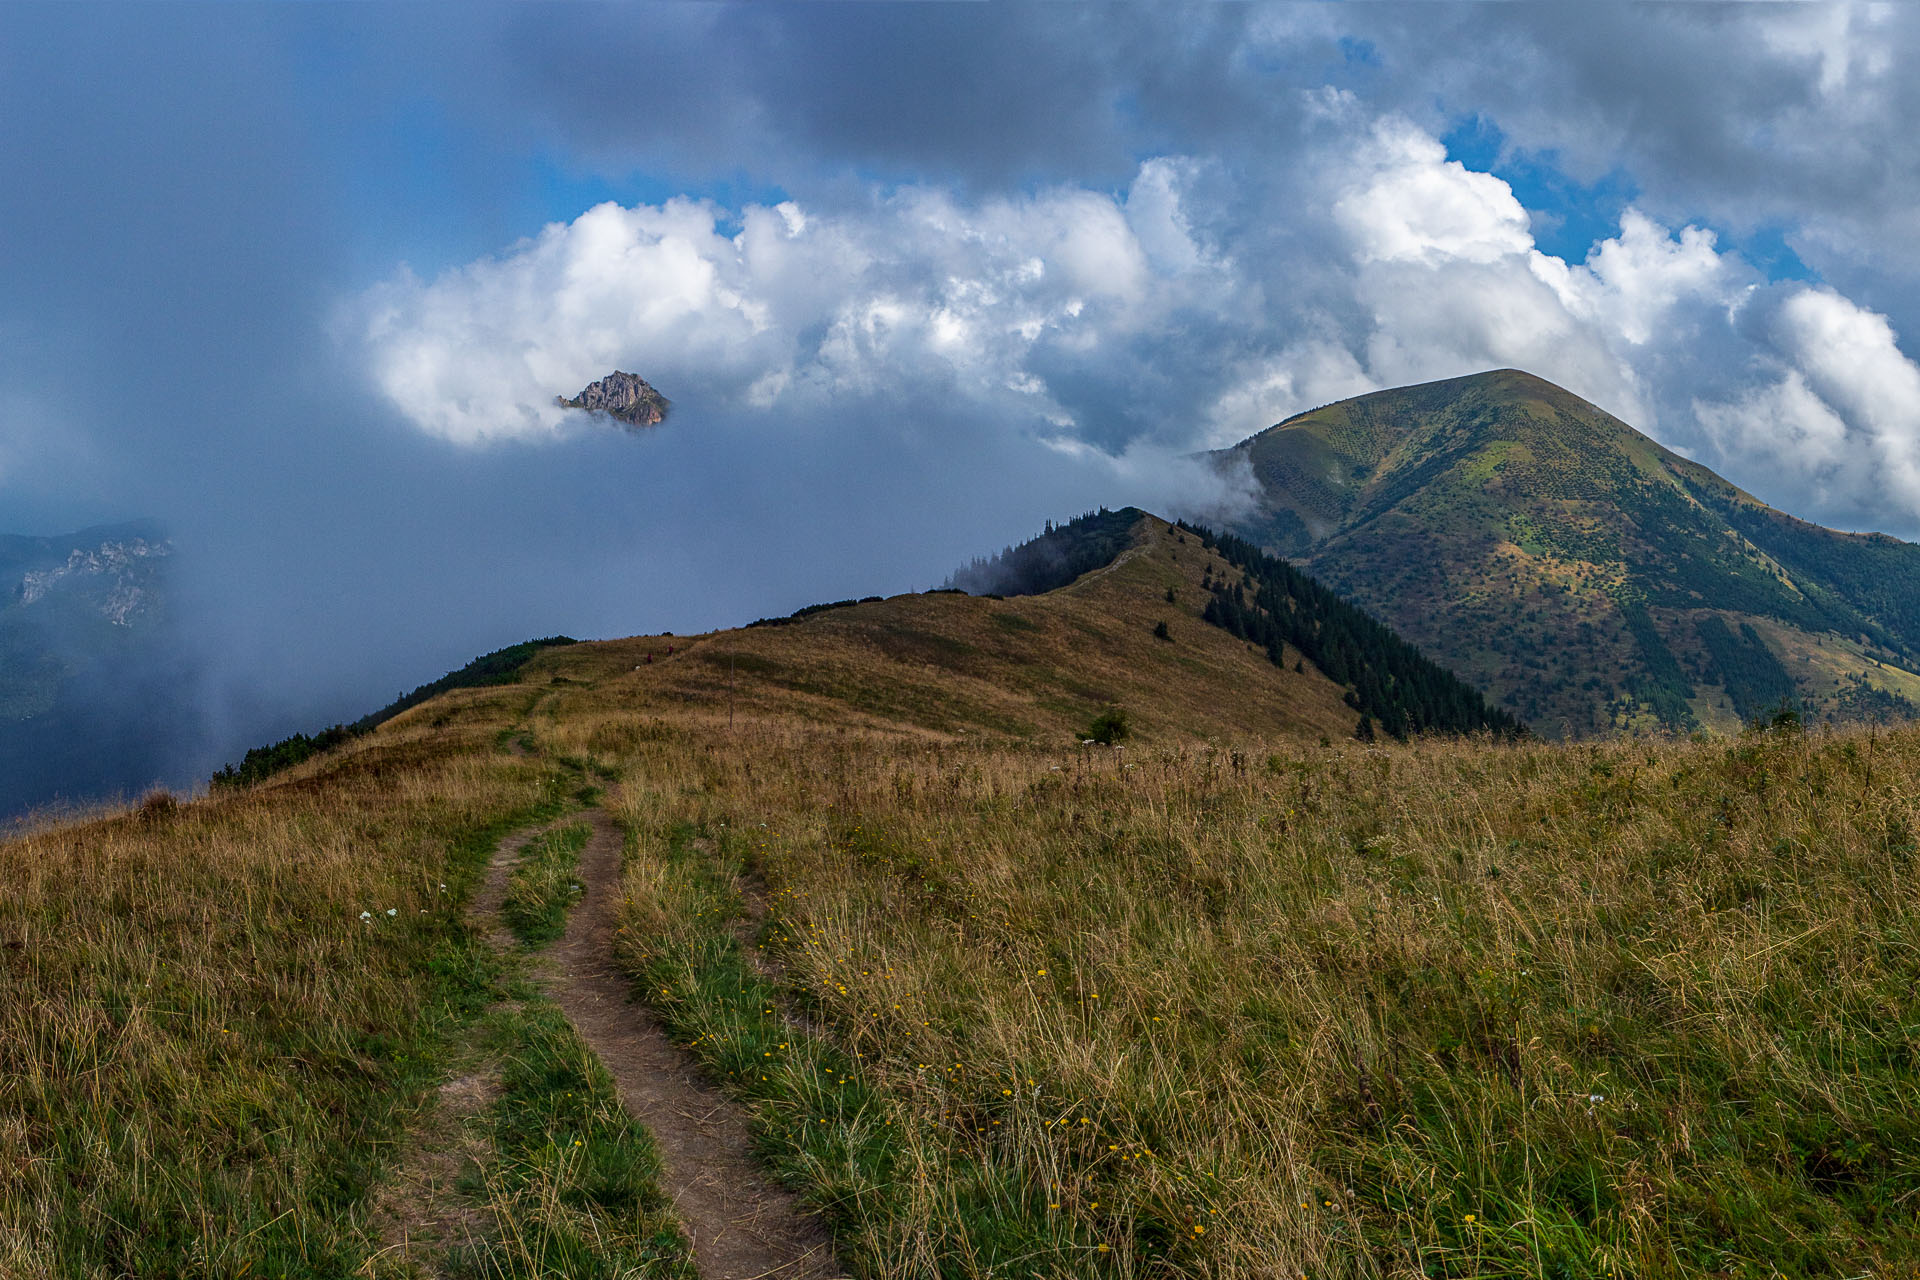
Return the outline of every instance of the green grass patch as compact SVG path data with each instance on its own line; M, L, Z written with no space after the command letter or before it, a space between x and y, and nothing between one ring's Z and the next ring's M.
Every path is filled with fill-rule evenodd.
M462 1189L489 1207L496 1229L486 1243L457 1249L448 1262L454 1274L481 1280L517 1280L534 1277L574 1280L696 1280L689 1245L676 1224L660 1182L662 1163L652 1136L623 1110L613 1079L554 1004L544 998L523 993L527 998L503 1014L506 1054L500 1097L492 1109L493 1152L484 1166L467 1174Z
M567 913L583 891L578 877L579 855L591 834L591 826L581 821L541 833L526 844L510 877L501 915L522 943L533 948L552 942L564 932Z
M1909 1275L1920 1258L1920 967L1920 898L1913 889L1920 735L1759 734L1732 744L1625 742L1577 750L1424 744L1417 750L1275 752L1264 769L1211 749L1143 751L1129 774L1063 774L1048 753L877 745L839 753L754 742L724 767L657 754L634 765L653 790L626 799L642 835L627 879L633 955L674 1032L760 1108L772 1158L826 1202L847 1264L864 1274L1024 1275L1267 1275L1652 1280ZM743 944L733 936L750 868L769 884L773 929ZM746 963L760 945L784 964L777 984Z

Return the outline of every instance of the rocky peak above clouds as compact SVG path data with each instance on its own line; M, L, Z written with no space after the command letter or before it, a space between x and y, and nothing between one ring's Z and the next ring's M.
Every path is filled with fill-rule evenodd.
M663 422L672 404L661 393L638 375L617 370L608 376L590 384L574 398L557 397L560 406L604 414L635 427L656 425Z

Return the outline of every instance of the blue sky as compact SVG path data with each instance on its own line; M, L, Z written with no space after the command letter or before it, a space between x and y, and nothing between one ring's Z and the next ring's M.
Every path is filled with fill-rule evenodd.
M144 514L171 524L213 662L209 697L238 732L346 715L484 649L535 634L694 630L830 598L928 586L967 558L1104 500L1200 511L1227 498L1179 460L1316 404L1377 387L1517 364L1560 382L1782 507L1841 526L1920 534L1920 104L1909 75L1920 15L1906 6L1460 5L1147 6L769 5L12 5L0 16L0 530L42 533ZM617 365L646 374L677 402L670 428L642 438L583 427L550 403Z
M1449 157L1470 169L1489 173L1510 185L1515 198L1532 214L1535 241L1540 250L1570 262L1583 262L1594 246L1618 234L1621 214L1641 198L1640 190L1625 167L1616 167L1587 182L1563 172L1552 149L1532 153L1512 145L1496 123L1479 113L1459 120L1440 137ZM1755 226L1741 233L1718 223L1704 212L1685 221L1714 230L1720 243L1753 264L1767 281L1819 281L1818 274L1802 262L1788 241L1788 226L1778 221Z

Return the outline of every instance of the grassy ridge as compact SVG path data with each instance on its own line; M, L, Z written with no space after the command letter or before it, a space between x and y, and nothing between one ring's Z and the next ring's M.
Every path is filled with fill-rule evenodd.
M702 752L638 749L628 817L644 831L697 823L715 843L715 885L748 866L772 883L776 916L766 940L786 969L786 997L835 1052L832 1083L867 1101L830 1111L817 1074L764 1085L775 1116L827 1118L826 1132L889 1117L890 1191L838 1196L841 1230L889 1259L939 1258L941 1274L986 1275L1015 1254L1040 1275L1657 1277L1904 1274L1920 1267L1920 949L1920 898L1913 881L1920 737L1761 735L1728 745L1628 742L1582 751L1535 746L1253 754L1188 749L1060 759L1032 750L885 745L760 734ZM748 1008L768 992L721 983L686 963L658 998L715 1062L737 1072L763 1037ZM644 862L629 884L632 935L724 955L725 889L695 894Z
M462 667L397 698L387 706L348 725L334 725L315 734L296 733L277 742L248 750L239 764L228 764L211 776L211 785L220 788L247 787L357 738L431 698L456 689L483 688L514 683L522 666L544 649L578 643L569 637L556 636L522 642L478 657Z
M976 733L1055 740L1080 733L1090 719L1117 704L1125 709L1138 735L1349 736L1358 714L1313 663L1276 668L1266 654L1202 621L1208 578L1229 572L1227 562L1190 535L1149 517L1140 520L1133 554L1055 594L994 600L955 593L927 593L817 612L791 626L754 628L675 640L672 657L651 637L549 650L528 671L532 684L559 675L574 685L557 687L529 725L538 734L549 715L577 725L595 721L613 746L654 730L677 734L696 725L724 732L731 708L738 722L799 719L858 731ZM1162 621L1170 627L1172 643L1155 636ZM585 733L578 739L589 752L600 740Z

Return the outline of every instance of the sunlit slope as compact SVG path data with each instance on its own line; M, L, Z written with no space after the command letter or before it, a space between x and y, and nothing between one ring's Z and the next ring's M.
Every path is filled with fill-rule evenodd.
M690 638L632 638L551 650L528 667L529 680L601 681L595 698L627 715L633 712L747 722L795 718L821 724L916 734L1004 734L1053 742L1078 732L1102 711L1118 705L1143 739L1244 735L1349 736L1357 718L1338 687L1309 664L1276 668L1264 652L1202 621L1205 576L1229 572L1224 560L1155 517L1141 515L1132 547L1111 564L1045 595L1000 599L943 592L900 596L824 610L783 625L756 626ZM1169 639L1154 634L1165 621Z
M1292 418L1219 455L1251 466L1263 503L1241 532L1297 561L1549 736L1657 725L1729 729L1791 696L1811 715L1843 719L1914 714L1920 689L1920 548L1888 537L1838 533L1781 514L1578 397L1527 373L1504 370L1357 397Z

